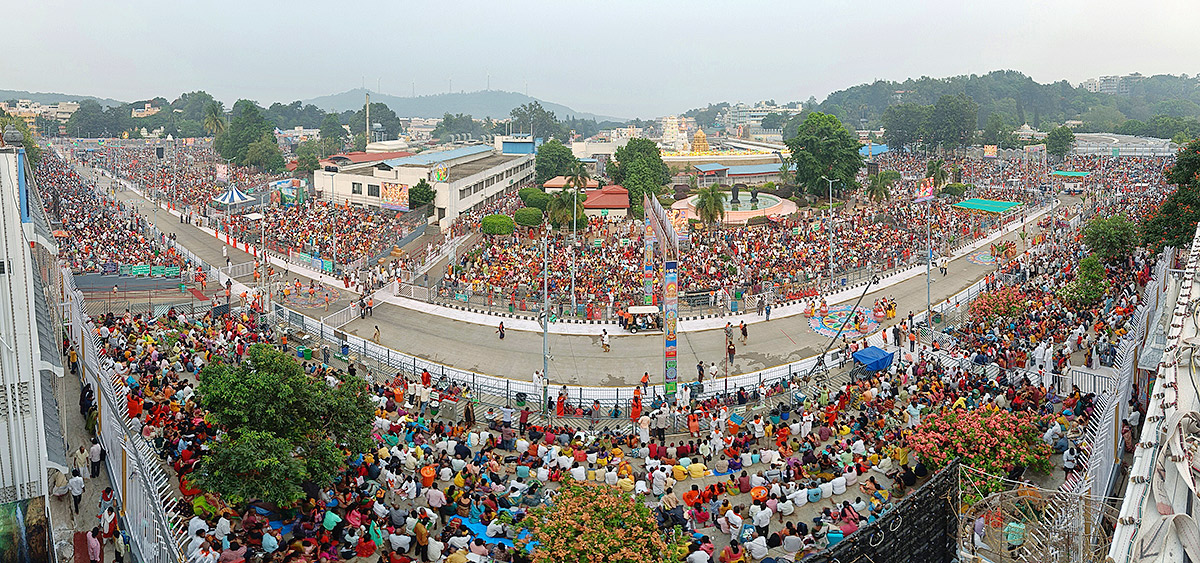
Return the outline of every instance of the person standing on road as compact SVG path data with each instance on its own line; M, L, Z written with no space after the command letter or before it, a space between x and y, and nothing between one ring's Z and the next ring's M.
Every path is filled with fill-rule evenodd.
M610 352L610 338L606 330L602 330L601 341L601 345L604 352Z
M372 339L374 343L379 344L380 342L380 330L377 324L375 327L374 333Z
M741 321L739 326L740 334L740 340L743 344L747 344L748 334L748 330L746 325L744 321Z
M765 307L765 320L769 323L772 306L769 302Z
M73 469L71 478L68 482L67 487L72 496L74 514L78 515L82 495L85 489L85 482L78 469Z
M498 333L500 341L501 339L502 341L505 337L505 329L504 324L505 323L501 322L496 332Z
M736 348L734 343L731 339L727 345L726 351L728 360L728 364L731 366L735 356Z
M95 478L99 476L100 472L100 466L103 450L97 438L92 438L93 443L89 451L90 471L90 478Z
M733 337L733 329L731 323L727 322L727 323L724 329L726 341L731 341Z

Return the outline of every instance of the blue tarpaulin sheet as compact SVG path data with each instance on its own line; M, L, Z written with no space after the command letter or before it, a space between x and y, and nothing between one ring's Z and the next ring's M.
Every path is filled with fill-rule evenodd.
M885 369L889 367L893 361L895 352L887 352L875 346L871 346L852 354L855 361L863 364L868 371L877 371Z

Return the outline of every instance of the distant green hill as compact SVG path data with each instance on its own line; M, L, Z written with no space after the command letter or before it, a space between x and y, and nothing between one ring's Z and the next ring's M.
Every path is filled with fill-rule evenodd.
M837 115L843 122L859 127L864 121L869 128L878 126L884 110L890 105L899 103L934 104L941 96L965 93L979 105L978 124L982 129L991 113L998 113L1008 124L1028 123L1034 127L1076 119L1083 121L1085 130L1111 131L1127 120L1149 121L1156 116L1183 118L1200 118L1200 80L1194 77L1169 75L1148 76L1133 84L1128 95L1116 95L1092 93L1062 81L1042 85L1018 71L1000 70L981 75L967 75L944 78L923 77L902 82L878 81L833 92L813 109Z
M561 120L570 117L589 119L623 121L617 118L578 111L563 105L536 99L520 93L496 90L487 90L464 93L450 93L413 97L402 97L372 92L370 101L384 103L399 117L423 117L428 118L441 117L446 113L471 115L479 120L488 117L496 119L509 117L511 109L536 100L546 109L555 113L556 117ZM363 107L366 90L359 88L340 93L304 100L304 104L312 104L325 110L338 113L348 110L357 110Z
M93 96L76 95L59 93L32 92L16 90L0 90L0 101L16 100L27 99L42 104L52 104L61 101L74 102L89 99L97 101L102 107L110 107L122 105L126 103L118 100Z

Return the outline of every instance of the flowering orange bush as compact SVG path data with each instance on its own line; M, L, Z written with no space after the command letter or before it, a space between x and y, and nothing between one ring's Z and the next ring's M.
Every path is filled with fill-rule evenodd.
M951 410L930 415L922 419L922 423L907 439L908 444L933 471L939 470L956 459L969 466L991 475L1005 476L1019 464L1038 473L1048 473L1052 468L1051 455L1054 450L1041 439L1041 427L1047 420L1046 416L1023 412L1016 413L1005 410L974 409L969 411ZM978 497L1005 490L1006 486L1001 479L974 475L971 482L974 490L963 492L969 504Z
M981 320L988 320L1000 317L1014 317L1028 308L1028 296L1021 290L1012 286L1006 286L993 291L983 292L970 304L969 309L972 316Z
M533 555L535 563L655 563L678 560L680 556L679 545L668 544L648 506L615 488L587 482L567 481L561 486L551 505L532 510L527 520L531 533L526 540L535 541Z

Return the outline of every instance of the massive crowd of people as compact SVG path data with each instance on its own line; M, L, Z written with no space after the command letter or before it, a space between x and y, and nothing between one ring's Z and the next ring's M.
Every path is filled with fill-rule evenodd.
M89 154L84 160L90 164L101 167L120 178L143 186L146 191L183 206L201 206L209 203L212 198L224 192L230 184L238 186L244 193L264 189L267 183L286 177L282 175L262 173L251 167L234 166L222 159L210 146L192 145L165 146L162 160L157 157L156 146L109 146Z
M119 265L183 266L184 262L173 250L149 233L147 221L128 204L97 192L92 181L82 177L64 161L51 151L46 151L34 170L36 183L49 213L61 222L66 235L58 237L60 248L59 257L74 271L81 273L103 272L107 265L115 274Z
M1071 354L1119 333L1153 261L1142 253L1107 268L1111 282L1101 306L1079 309L1049 291L1074 278L1082 254L1077 227L1057 212L1030 253L1001 269L1030 297L1030 310L999 323L972 319L960 327L957 354L945 354L912 340L909 324L897 326L890 343L913 350L913 357L886 370L801 396L784 381L769 389L738 389L729 399L685 392L677 403L637 398L628 410L602 413L598 404L571 407L586 422L544 419L532 405L517 410L504 400L481 415L470 401L457 416L433 417L429 405L440 393L427 373L391 378L331 367L327 359L301 360L307 373L331 386L365 374L376 406L372 451L348 453L339 477L328 489L313 488L297 508L284 510L255 503L233 506L194 485L193 474L223 430L207 419L195 393L204 365L242 361L256 343L288 349L287 342L252 313L231 312L194 318L172 310L158 317L108 314L94 319L106 370L127 399L124 417L155 449L180 483L180 509L188 513L186 552L191 562L380 560L463 563L468 560L529 561L530 555L512 542L522 536L526 510L553 501L558 483L566 479L597 481L645 500L664 527L680 525L692 535L688 563L758 561L772 553L794 559L840 541L887 510L930 472L907 444L907 436L930 414L949 409L1008 409L1053 415L1042 430L1069 470L1076 438L1090 415L1090 398L1033 375L1039 368L1051 373L1064 345ZM684 288L760 283L818 273L827 264L819 213L778 223L696 234L684 268ZM171 259L153 240L131 236L145 227L124 208L100 195L51 154L37 170L46 201L70 231L68 260L82 270L116 257ZM904 259L919 248L921 236L898 227L922 223L923 208L903 200L857 206L835 220L837 263L862 264ZM596 222L589 226L587 238L603 242L580 255L583 295L629 300L641 288L640 241L633 227ZM541 248L518 239L490 241L457 265L452 282L506 287L537 279ZM1126 196L1098 205L1097 214L1123 210L1138 218L1153 209L1166 191L1154 174L1164 163L1136 158L1124 164L1095 159L1098 189L1115 182ZM933 217L945 238L968 235L977 225L939 204ZM568 272L567 237L551 239L554 272ZM769 397L784 397L790 408L735 412ZM629 418L619 427L594 424L605 416ZM295 210L318 222L321 210L302 205ZM550 409L568 415L565 393ZM1000 366L994 377L970 364ZM569 279L556 274L554 288L569 287Z

